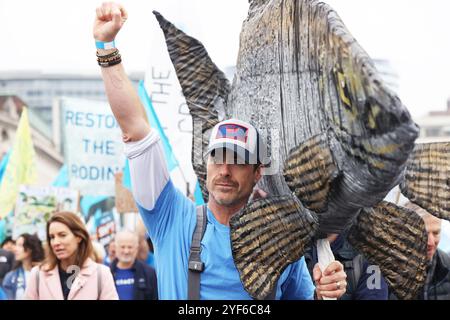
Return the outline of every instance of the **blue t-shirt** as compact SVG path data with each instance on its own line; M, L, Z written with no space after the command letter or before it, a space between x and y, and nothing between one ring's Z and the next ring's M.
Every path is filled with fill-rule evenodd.
M8 300L7 297L6 293L5 293L1 287L0 288L0 300Z
M120 301L121 300L133 300L134 296L134 274L133 269L123 269L117 268L115 275L115 284Z
M138 204L139 209L155 248L155 260L157 264L158 292L161 300L187 300L188 261L192 237L196 223L196 205L174 187L170 179L158 198L153 209L149 211ZM201 258L205 265L205 268L201 275L200 286L200 300L248 300L252 298L245 290L240 280L239 273L233 261L230 237L230 227L219 223L208 208L207 217L207 227L201 243L202 250ZM303 257L295 263L288 266L279 279L277 288L276 299L313 299L314 287Z

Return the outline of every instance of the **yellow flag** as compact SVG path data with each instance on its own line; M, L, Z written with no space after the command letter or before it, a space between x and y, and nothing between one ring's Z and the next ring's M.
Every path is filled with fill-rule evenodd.
M37 175L35 157L35 153L32 142L27 110L24 106L17 130L15 140L0 188L0 219L3 218L10 213L15 204L18 193L19 186L23 184L31 184L35 183L37 179Z

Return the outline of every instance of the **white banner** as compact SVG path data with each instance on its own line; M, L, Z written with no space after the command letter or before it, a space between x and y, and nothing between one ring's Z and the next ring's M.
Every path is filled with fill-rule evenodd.
M115 196L115 174L122 171L125 163L121 131L108 103L81 99L63 98L61 102L61 122L63 129L65 157L65 161L68 166L69 182L70 188L79 190L82 195L98 196Z
M191 161L192 139L192 120L174 68L169 55L163 32L155 18L150 21L152 31L150 35L152 46L151 54L149 58L149 66L146 75L145 83L146 89L152 101L153 106L180 166L183 175L186 181L179 176L178 170L174 170L171 176L174 183L184 194L186 186L184 182L189 182L191 192L193 192L196 181L196 176L193 170ZM182 1L177 1L175 5L164 1L156 1L155 6L166 18L188 32L183 26L182 17L182 10L183 6L190 6Z

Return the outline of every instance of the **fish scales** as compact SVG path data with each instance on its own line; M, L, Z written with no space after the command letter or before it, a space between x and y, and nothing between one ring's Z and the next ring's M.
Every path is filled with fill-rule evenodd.
M230 222L233 258L240 273L241 280L245 285L246 289L255 297L262 299L273 289L279 276L288 265L300 258L309 238L313 234L317 222L310 214L302 210L299 203L290 196L283 196L274 198L257 200L251 203L243 209L241 214L233 216ZM261 282L261 277L265 277L265 281Z
M422 167L412 166L416 172L404 174L406 163L418 134L418 129L398 97L384 85L370 58L350 34L336 13L327 4L312 0L251 0L248 18L244 21L236 73L231 90L223 75L210 60L201 43L177 31L168 37L168 47L194 120L199 120L202 126L203 150L208 141L210 128L225 116L246 120L253 124L267 140L275 174L265 176L260 186L274 196L264 202L256 201L234 216L230 222L233 257L245 288L254 298L261 299L271 292L282 271L300 255L311 239L324 237L330 233L339 233L351 226L361 251L379 264L399 297L412 298L423 282L423 240L426 235L423 223L419 223L416 216L400 208L379 203L389 191L405 177L412 180L415 174L428 174L428 182L436 182L439 186L434 190L438 195L430 199L430 192L423 192L423 182L408 187L409 194L415 194L416 200L432 206L449 192L444 187L445 178L437 178L433 170L447 158L441 155L439 163L421 159L412 161L423 161ZM194 162L194 169L198 176L203 194L207 192L205 185L206 167ZM193 156L201 154L194 146L200 135L193 143ZM432 163L432 171L423 169L424 163ZM172 28L166 24L159 18L162 28ZM291 198L292 191L301 202ZM284 195L289 198L279 200Z
M377 203L399 182L402 169L419 131L400 100L383 84L370 58L346 29L339 17L329 6L318 1L289 1L274 0L252 3L241 34L237 69L226 108L232 117L249 120L256 114L265 115L255 123L279 128L280 152L273 154L273 163L285 163L290 151L314 136L329 132L334 135L339 145L333 153L333 162L341 170L343 177L336 181L336 188L349 188L327 200L334 203L328 206L309 202L307 192L301 199L303 204L321 214L320 228L322 233L340 233L346 228L362 206L371 206ZM280 178L281 170L279 174L264 177L261 186L272 194L279 195L288 193L284 179ZM331 185L324 174L323 185ZM363 203L353 203L354 199L363 199ZM322 225L327 219L332 219L332 223ZM275 111L267 114L264 110L272 110L275 106Z
M193 136L192 160L194 171L197 176L204 200L207 203L209 196L206 186L206 166L203 160L203 153L207 148L210 132L215 125L220 121L220 117L225 117L223 106L226 102L230 89L230 85L224 73L218 69L216 65L210 59L206 50L199 41L187 35L165 19L158 12L154 11L155 16L164 32L169 53L174 66L193 121L193 128L198 129Z
M427 234L423 233L424 225L422 218L413 211L386 202L382 202L374 208L365 210L358 216L358 220L351 229L348 238L351 244L365 256L369 262L380 266L382 272L389 286L394 289L399 299L413 299L425 281L427 262L426 258L427 242Z
M336 165L334 163L332 155L328 147L328 143L326 135L320 135L292 150L290 155L286 161L286 165L284 171L284 175L286 182L290 188L305 207L318 213L323 212L327 210L331 181L335 178L338 172Z
M400 186L402 193L413 202L440 218L450 220L450 143L430 143L428 144L420 144L416 145L413 154L408 162L404 180Z

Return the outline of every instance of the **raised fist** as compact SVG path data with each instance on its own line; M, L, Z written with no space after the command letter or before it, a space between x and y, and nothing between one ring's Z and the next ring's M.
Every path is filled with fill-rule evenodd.
M113 41L127 19L128 15L125 9L122 5L116 3L110 2L106 2L96 9L96 16L93 33L95 40L105 42L109 42Z

